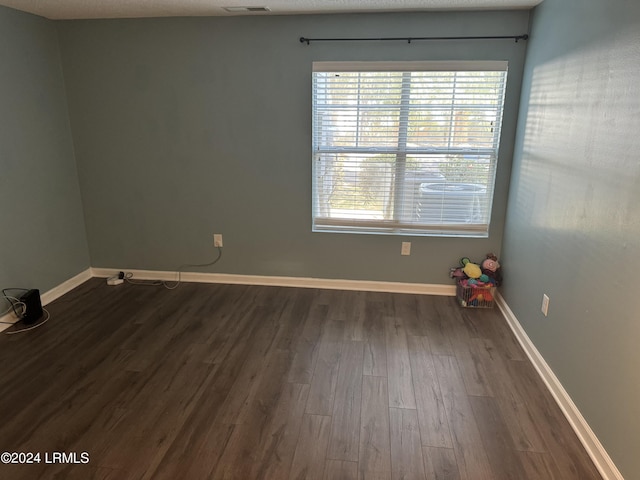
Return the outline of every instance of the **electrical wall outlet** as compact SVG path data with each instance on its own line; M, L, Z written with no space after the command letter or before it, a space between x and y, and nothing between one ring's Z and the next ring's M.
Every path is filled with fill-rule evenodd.
M214 234L214 247L223 247L223 239L222 234Z
M543 298L542 303L541 310L544 316L547 316L548 312L549 304L549 296L548 296L545 294L543 294Z
M411 251L411 242L402 242L401 251L401 255L405 255L406 256L410 255Z

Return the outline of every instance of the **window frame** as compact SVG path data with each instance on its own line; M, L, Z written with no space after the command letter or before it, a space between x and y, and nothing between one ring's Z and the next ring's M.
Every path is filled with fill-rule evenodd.
M335 232L428 236L488 237L494 193L507 83L508 61L420 61L418 62L313 62L312 125L313 150L312 213L312 231L317 232ZM318 136L317 73L401 72L410 74L414 72L477 72L504 72L502 79L496 113L497 118L491 147L482 149L474 147L464 149L454 148L412 147L407 144L407 123L399 121L405 128L398 127L398 146L394 148L339 147L334 148L318 145ZM489 156L490 177L487 182L488 191L483 194L486 222L465 224L460 222L434 223L403 222L398 212L406 206L403 199L404 177L406 170L406 160L409 155L459 155ZM370 153L394 155L393 200L394 217L389 220L380 220L348 218L334 218L321 214L319 182L320 155ZM399 116L407 115L412 109L407 102L406 106L400 105Z

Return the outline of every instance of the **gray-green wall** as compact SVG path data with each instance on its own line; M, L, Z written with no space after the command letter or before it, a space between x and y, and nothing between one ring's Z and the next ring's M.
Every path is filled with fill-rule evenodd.
M213 258L212 233L224 234L225 256L213 271L225 273L437 283L449 283L448 268L462 256L479 257L492 250L500 251L526 42L503 41L463 42L331 43L301 44L298 37L359 36L490 35L521 34L527 32L529 15L526 11L503 12L149 19L61 22L59 28L63 65L67 87L71 122L85 210L92 266L160 270L172 270L184 263L202 263ZM313 60L412 60L416 59L496 59L509 61L509 82L491 233L489 239L465 239L412 237L412 256L400 257L401 236L311 233L311 66Z
M37 288L45 292L89 267L89 259L77 173L71 134L55 24L50 21L0 6L0 288L18 287ZM5 304L0 302L0 309L5 310Z
M505 42L382 44L298 44L297 37L428 35L519 34L527 30L527 12L499 12L246 18L211 18L52 22L0 6L0 286L52 287L90 266L170 270L185 262L200 262L212 257L211 236L216 231L225 235L225 257L216 272L447 283L446 268L461 255L477 257L492 249L502 253L506 279L502 294L627 479L640 477L640 441L639 325L632 290L640 248L640 91L640 4L632 1L546 0L533 12L531 41L524 43ZM509 59L510 79L491 235L488 240L413 238L412 257L399 257L401 237L310 233L310 67L313 60L466 59ZM527 55L513 168L511 163L525 47ZM539 311L543 292L552 297L548 318ZM83 196L80 200L74 148Z
M528 48L516 148L503 247L505 278L503 296L625 477L640 478L640 315L635 299L640 253L640 11L639 1L546 0L533 12L532 35ZM550 295L549 314L546 318L539 312L543 293Z

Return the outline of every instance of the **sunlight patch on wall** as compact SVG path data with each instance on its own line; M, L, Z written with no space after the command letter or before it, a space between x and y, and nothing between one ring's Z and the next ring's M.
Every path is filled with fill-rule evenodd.
M627 30L618 34L613 40L599 44L583 54L561 57L537 66L533 73L532 87L523 147L521 191L517 199L519 211L528 212L531 224L544 229L560 230L599 235L605 228L609 235L625 235L626 229L638 230L638 210L640 206L640 98L632 93L637 81L637 66L640 59L640 33Z

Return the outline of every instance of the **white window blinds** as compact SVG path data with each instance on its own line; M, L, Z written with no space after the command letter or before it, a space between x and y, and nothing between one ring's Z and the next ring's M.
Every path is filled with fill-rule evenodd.
M336 231L439 235L488 236L507 72L507 62L314 62L313 70L313 231Z

